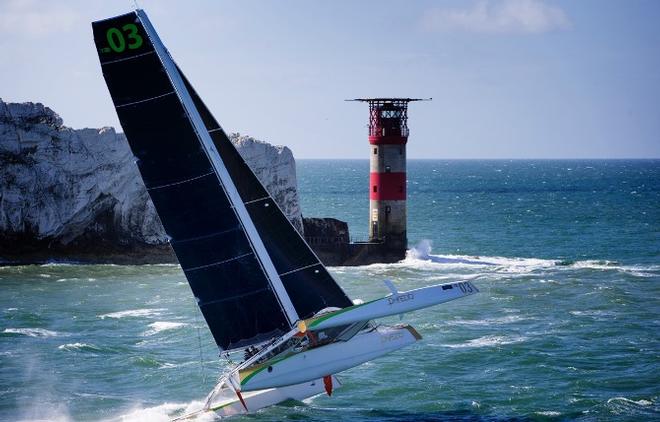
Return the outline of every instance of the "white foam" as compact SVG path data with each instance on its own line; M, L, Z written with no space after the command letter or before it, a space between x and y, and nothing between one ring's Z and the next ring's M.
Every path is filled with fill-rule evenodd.
M62 334L54 331L38 328L7 328L2 332L8 334L16 334L25 335L31 337L54 337Z
M490 335L470 340L466 342L457 344L444 344L441 346L452 348L475 348L488 347L518 343L525 341L528 337L520 336L502 336Z
M497 325L508 324L520 321L527 319L522 317L518 315L507 315L507 316L495 318L491 318L479 320L465 320L459 319L447 321L451 325L469 325L484 326Z
M153 335L163 331L177 329L187 325L189 325L185 323L175 322L157 321L148 325L151 329L145 332L144 335Z
M171 403L167 402L153 407L141 407L135 408L126 413L119 416L119 420L125 422L152 422L169 421L174 417L185 415L201 409L204 403L200 401L194 401L189 403ZM215 413L211 412L205 412L191 420L199 422L213 421L218 419Z
M597 310L586 310L582 311L576 310L574 311L569 311L570 314L576 316L590 316L594 317L601 316L609 316L612 314L609 312Z
M551 268L557 271L583 269L624 272L634 276L643 277L655 277L660 270L660 265L621 265L615 261L601 260L588 260L569 262L556 259L491 256L476 256L453 254L432 254L432 241L425 239L407 251L405 259L395 264L373 264L366 267L374 270L404 267L422 270L428 269L447 268L451 269L482 268L485 272L481 275L503 274L510 276L514 274L526 274L538 270ZM544 282L554 282L551 280L544 280Z
M516 272L526 272L537 269L556 266L560 261L547 259L533 258L505 257L495 256L477 256L461 255L431 254L432 248L432 242L429 240L422 240L414 247L408 250L405 259L399 264L418 266L421 264L433 264L454 267L472 267L476 266L487 267L493 267L495 271Z
M120 311L101 315L98 317L102 319L109 318L117 319L128 317L139 317L159 315L165 309L137 309L133 310Z
M92 344L82 343L77 342L75 343L69 343L58 346L59 351L60 350L71 351L78 351L87 349L90 350L96 350L96 351L100 350L98 347Z
M556 417L561 415L561 412L553 411L540 411L535 413L542 416L552 417Z
M649 406L653 405L653 402L648 400L642 399L636 401L625 397L615 397L607 400L608 404L612 403L621 402L629 404L632 404L640 406Z

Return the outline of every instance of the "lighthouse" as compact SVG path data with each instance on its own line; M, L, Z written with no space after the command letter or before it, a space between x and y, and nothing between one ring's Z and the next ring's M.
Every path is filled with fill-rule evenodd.
M406 172L406 145L408 140L409 130L407 124L407 111L409 102L421 101L425 99L401 98L359 98L351 101L367 102L369 106L369 146L370 166L369 189L370 204L369 209L369 242L386 244L389 249L397 249L404 252L407 247Z

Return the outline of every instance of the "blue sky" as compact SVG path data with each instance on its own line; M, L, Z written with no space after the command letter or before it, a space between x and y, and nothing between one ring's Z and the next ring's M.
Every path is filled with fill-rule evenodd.
M465 1L189 1L140 0L139 5L146 10L170 52L227 131L236 131L291 148L297 158L367 158L367 105L342 101L347 98L371 96L434 97L432 102L411 104L409 158L659 158L660 150L660 1L469 0ZM7 101L40 101L57 111L74 128L119 125L104 83L92 39L90 21L130 11L133 1L69 1L51 2L2 0L0 4L0 97Z

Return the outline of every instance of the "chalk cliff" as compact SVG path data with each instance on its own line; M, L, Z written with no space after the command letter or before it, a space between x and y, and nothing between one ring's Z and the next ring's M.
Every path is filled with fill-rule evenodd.
M145 189L124 136L110 127L95 129L74 129L64 126L61 118L52 110L39 103L6 103L0 100L0 262L40 262L48 260L129 263L175 262L159 219ZM249 137L232 134L231 140L295 226L302 231L302 218L296 189L297 185L294 158L289 148L267 144Z

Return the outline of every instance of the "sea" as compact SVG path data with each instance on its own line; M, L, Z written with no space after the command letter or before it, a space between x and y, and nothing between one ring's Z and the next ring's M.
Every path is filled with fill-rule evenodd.
M567 420L590 421L635 421L660 420L660 160L410 160L408 166L408 255L402 262L358 267L334 267L329 270L351 298L369 300L389 293L382 281L390 280L402 290L440 283L469 280L481 290L479 294L402 316L424 337L414 345L339 374L343 386L330 397L322 395L301 402L289 401L234 420L257 421L506 421ZM55 264L0 267L0 421L160 421L197 409L227 362L220 356L178 265L117 266ZM366 239L368 223L368 162L364 160L299 160L297 169L302 211L307 217L334 217L348 222L353 239ZM379 322L400 323L398 316Z

